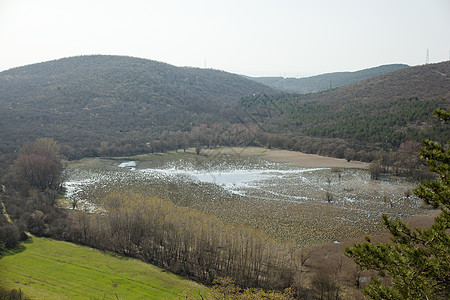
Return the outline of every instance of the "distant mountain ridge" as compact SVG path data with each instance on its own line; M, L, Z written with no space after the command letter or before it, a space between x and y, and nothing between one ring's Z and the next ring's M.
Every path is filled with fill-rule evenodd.
M450 104L450 60L444 62L424 65L405 68L371 77L349 85L343 86L335 90L329 90L307 96L308 99L313 99L321 103L326 103L334 105L338 105L337 109L343 105L351 105L355 103L376 104L384 102L386 103L398 99L416 97L422 100L444 99L446 104Z
M275 121L281 130L305 136L311 136L319 138L332 138L343 139L353 144L355 148L365 149L368 145L388 149L397 149L399 145L407 140L421 141L427 137L445 144L450 138L450 131L447 125L434 126L439 123L431 116L436 108L450 109L450 61L438 63L406 68L376 76L334 89L317 93L305 94L297 94L283 93L268 95L258 95L242 98L240 103L250 111L260 111L264 109L278 112L281 117Z
M339 72L323 74L309 77L301 78L266 77L248 77L251 79L281 91L305 94L318 92L327 90L347 85L372 77L410 67L408 65L402 64L390 64L361 70L353 72Z

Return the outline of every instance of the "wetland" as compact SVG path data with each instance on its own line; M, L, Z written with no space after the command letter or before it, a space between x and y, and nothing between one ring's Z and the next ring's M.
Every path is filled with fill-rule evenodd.
M325 242L340 242L347 239L386 232L380 217L386 213L392 218L407 218L415 215L426 214L428 210L423 205L421 200L412 195L411 191L418 184L401 178L387 177L377 180L372 180L365 164L354 162L345 165L346 161L314 156L309 157L297 152L270 150L259 148L219 148L212 150L204 150L201 155L196 155L194 151L153 154L122 158L91 158L67 163L65 184L68 201L77 201L77 209L101 213L105 204L102 200L113 191L130 191L149 196L155 196L169 200L177 206L190 207L215 215L225 222L246 225L262 230L278 241L294 243L301 247Z

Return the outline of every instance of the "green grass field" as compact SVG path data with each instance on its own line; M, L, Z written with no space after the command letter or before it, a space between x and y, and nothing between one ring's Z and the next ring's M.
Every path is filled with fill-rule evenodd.
M27 248L20 253L4 256L0 260L0 285L9 288L21 289L24 295L32 299L175 299L184 299L188 295L190 299L201 299L200 294L204 296L208 295L208 289L196 283L166 272L161 269L134 259L109 254L91 248L49 239L33 237L33 242L23 244Z

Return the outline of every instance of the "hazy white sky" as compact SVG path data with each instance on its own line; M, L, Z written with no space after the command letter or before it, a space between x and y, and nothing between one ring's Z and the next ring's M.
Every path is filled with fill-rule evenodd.
M450 60L450 0L213 0L141 0L0 0L0 71L18 66L77 55L100 54L125 55L151 59L179 66L207 67L252 76L275 76L298 77L338 71L351 71L391 63L405 63L411 65L425 64L429 48L429 63Z

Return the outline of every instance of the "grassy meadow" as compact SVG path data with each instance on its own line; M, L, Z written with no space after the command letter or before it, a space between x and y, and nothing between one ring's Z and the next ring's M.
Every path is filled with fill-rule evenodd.
M198 299L208 294L208 289L196 283L164 271L152 265L133 259L106 253L87 247L49 239L33 237L32 241L24 244L24 251L0 258L0 285L12 289L21 289L25 296L34 299L71 299L78 298L101 299L186 299Z

